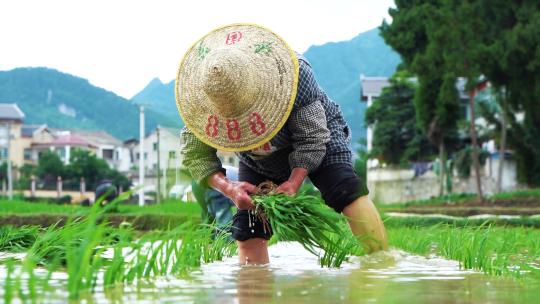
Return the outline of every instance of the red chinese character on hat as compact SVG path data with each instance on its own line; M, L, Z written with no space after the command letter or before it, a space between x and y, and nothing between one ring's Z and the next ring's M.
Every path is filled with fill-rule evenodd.
M227 45L231 45L236 43L240 41L242 37L242 32L236 31L232 32L231 32L227 35L226 42Z

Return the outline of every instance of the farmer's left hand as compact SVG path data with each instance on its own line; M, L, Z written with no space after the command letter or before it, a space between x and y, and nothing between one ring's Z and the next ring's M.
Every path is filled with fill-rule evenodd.
M293 182L289 181L286 181L280 185L279 186L276 190L277 193L282 193L290 196L294 196L297 192L300 186L299 185L295 185Z
M294 196L298 191L308 173L306 169L302 168L294 168L292 171L290 176L288 180L281 184L276 190L276 192L285 194L290 196Z

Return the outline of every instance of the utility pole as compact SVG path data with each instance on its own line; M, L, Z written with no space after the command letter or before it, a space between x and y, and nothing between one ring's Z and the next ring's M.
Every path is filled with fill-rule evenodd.
M144 206L144 148L143 150L144 142L145 129L144 124L144 108L141 104L140 107L140 129L139 152L139 206Z
M10 159L10 149L11 129L11 125L9 122L7 125L7 168L8 188L8 199L11 201L13 197L13 190L12 171L12 167Z
M157 180L156 197L157 203L161 203L161 180L160 178L161 174L160 165L160 127L158 124L156 128L157 140L156 146L157 154Z

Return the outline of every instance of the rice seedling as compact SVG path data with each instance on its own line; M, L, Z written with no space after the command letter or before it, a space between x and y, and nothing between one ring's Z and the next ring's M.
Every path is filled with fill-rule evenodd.
M391 245L413 253L422 254L434 254L460 262L461 268L479 270L487 274L496 275L510 275L516 277L522 277L523 275L540 277L540 270L532 266L540 255L540 231L528 228L495 227L488 225L473 227L462 227L442 224L437 226L427 227L410 227L392 228L388 230L389 239Z
M34 226L25 226L17 228L7 225L9 226L0 226L0 251L9 252L22 252L26 250L34 243L38 236L39 228Z
M267 221L277 239L285 241L297 241L309 252L319 257L321 266L332 267L339 267L346 257L357 250L358 243L348 228L344 225L345 217L328 207L317 197L301 193L293 197L274 193L275 185L260 184L262 194L252 196L256 206L255 214L263 221ZM324 251L321 256L320 250Z

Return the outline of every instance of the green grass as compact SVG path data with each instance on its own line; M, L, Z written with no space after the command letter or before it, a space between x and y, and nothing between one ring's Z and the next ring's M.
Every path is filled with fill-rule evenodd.
M31 214L43 214L66 215L81 215L88 214L90 208L77 205L62 205L43 202L29 202L21 200L15 200L11 201L3 199L0 202L0 214L5 215L17 214L18 215L22 214L26 215ZM114 213L134 215L143 214L181 214L200 215L200 206L195 203L185 203L178 200L167 200L159 204L153 204L144 206L120 204Z
M183 214L196 216L200 216L201 210L199 204L191 202L186 203L178 200L166 200L159 204L148 205L141 207L137 205L119 205L117 213L122 214L128 214L132 215L143 214Z
M507 199L518 198L529 197L540 198L540 189L523 189L525 190L520 190L509 192L504 192L496 194L495 194L489 198L496 199Z
M431 217L416 216L406 217L392 217L386 216L383 212L382 217L386 227L427 227L442 224L452 225L457 227L472 226L477 226L487 224L498 226L504 226L509 227L513 226L518 227L540 228L540 217L523 216L516 218L492 218L486 219L479 218L477 219L461 218Z
M439 197L436 197L424 200L415 200L401 203L381 204L378 205L378 208L384 209L389 208L403 208L411 206L438 205L448 203L446 202L458 203L473 199L476 197L474 194L466 193L462 193L458 194L452 194Z
M377 206L382 209L397 208L405 208L411 206L439 205L447 203L459 204L460 203L476 199L476 195L472 193L455 193L447 195L433 198L425 200L415 200L401 203L383 204ZM498 193L487 197L488 199L499 200L531 197L536 198L540 198L540 189L526 189L515 191Z
M21 200L15 200L11 201L4 199L0 199L0 214L4 215L19 214L47 214L70 215L76 215L83 214L88 212L86 208L76 205L64 205L54 204L42 202L29 202Z
M496 275L508 275L516 277L529 277L540 278L540 271L538 265L540 254L540 230L520 227L495 227L487 225L473 227L467 226L463 227L441 224L436 226L426 227L392 227L388 229L389 242L391 246L399 248L409 252L423 255L434 254L446 258L459 261L462 268L479 270L487 274Z

